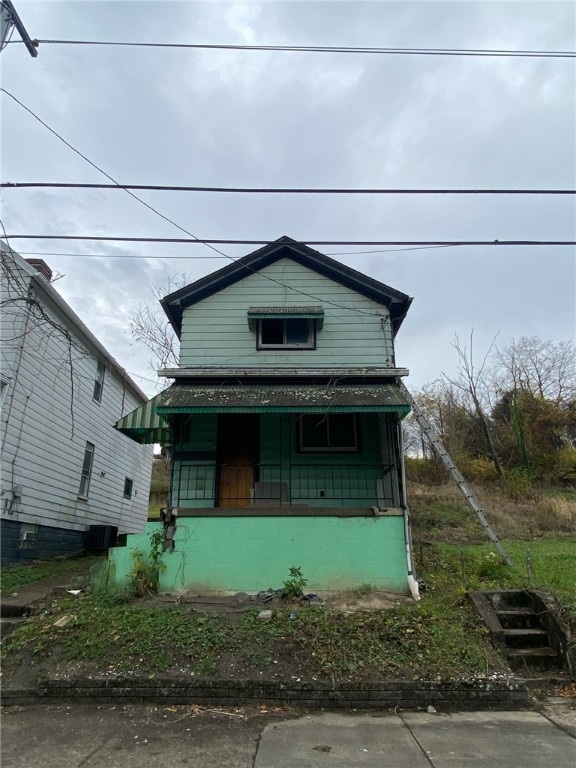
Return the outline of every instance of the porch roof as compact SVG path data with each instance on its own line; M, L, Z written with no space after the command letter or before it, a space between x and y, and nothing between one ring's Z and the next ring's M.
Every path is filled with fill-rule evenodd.
M236 385L216 384L212 385L174 384L162 393L156 409L159 414L183 413L271 413L284 412L307 413L324 413L329 409L331 413L346 412L395 412L403 416L410 411L410 405L398 385L390 383L368 384L347 384L338 385L324 384L258 384Z
M148 444L158 443L165 444L170 443L170 431L168 423L163 416L158 413L157 408L159 400L161 393L123 417L115 424L115 428L137 442Z

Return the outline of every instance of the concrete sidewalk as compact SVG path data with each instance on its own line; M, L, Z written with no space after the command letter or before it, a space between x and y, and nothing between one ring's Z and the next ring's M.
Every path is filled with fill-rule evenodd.
M491 712L447 714L404 713L300 715L296 712L263 708L202 708L192 705L176 707L148 706L91 706L5 707L2 714L2 768L141 768L159 768L181 765L191 768L371 768L539 768L572 768L576 763L576 739L542 715L534 712Z
M348 768L355 766L374 768L451 768L464 765L468 768L541 768L548 765L558 768L572 768L576 763L576 740L540 714L531 712L475 712L448 715L442 714L408 713L380 718L334 714L325 714L267 726L264 730L254 768L300 768L329 765L333 768Z

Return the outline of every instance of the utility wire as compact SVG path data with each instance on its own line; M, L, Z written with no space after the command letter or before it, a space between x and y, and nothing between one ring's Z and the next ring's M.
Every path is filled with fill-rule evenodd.
M197 237L193 234L127 189L126 193L157 215L181 231L190 236L190 240L178 239L166 239L165 242L185 242L203 244L213 251L235 263L236 259L216 248L212 242ZM336 302L332 302L291 286L265 273L248 266L247 269L250 273L259 275L269 281L293 292L338 308L369 316L378 315L376 313L344 305ZM4 93L19 105L69 148L116 185L120 185L118 181L98 166L68 142L31 110L11 93L4 88L0 88L0 92ZM334 245L441 245L461 244L459 243L423 242L409 243L397 242L335 242ZM41 236L42 239L79 239L68 236L60 238ZM90 238L84 237L81 239L92 239L111 240L115 238ZM268 241L259 241L259 244L268 244ZM28 239L33 239L29 236L22 236ZM331 244L331 241L326 241L326 244ZM315 242L311 244L322 244Z
M490 49L424 48L378 47L328 46L268 45L176 43L91 40L49 39L37 39L32 41L35 46L42 45L104 46L113 47L129 47L183 49L237 51L286 52L375 55L455 56L535 58L576 58L576 52L572 51ZM22 41L16 40L9 43L14 44Z
M194 261L207 259L211 260L220 259L237 260L243 257L219 256L203 256L199 255L191 256L163 256L144 254L114 253L88 253L66 252L59 252L17 251L21 256L55 256L85 258L123 258L128 259L133 258L137 259L168 260L177 259L194 260ZM326 253L327 256L349 256L369 254L392 253L402 253L408 251L442 249L458 247L450 245L438 245L436 246L428 246L384 249Z
M64 144L96 170L110 180L116 186L120 186L118 182L110 175L77 149L46 123L34 112L10 92L4 88L0 88L0 92L4 93L8 96L20 106ZM125 192L134 199L167 222L171 224L184 233L194 238L194 234L190 232L126 188ZM223 252L206 243L210 249L223 256L227 256Z
M124 191L133 190L184 192L233 193L264 194L362 194L419 195L424 194L475 195L576 195L576 189L544 189L540 188L528 189L458 188L301 188L217 187L170 185L152 185L89 183L46 182L1 182L0 188L14 189L25 188L103 189L115 189Z
M113 177L94 163L61 136L38 116L11 93L4 88L0 88L0 92L4 93L12 99L69 148L116 185L120 185ZM258 275L273 283L298 294L317 301L322 301L326 304L357 313L371 316L377 314L323 299L289 285L267 274L254 269L249 266L245 268L252 274ZM157 215L191 237L188 241L205 245L213 251L234 263L236 259L223 252L207 241L202 240L143 200L126 188L126 193Z
M418 246L569 246L576 245L576 240L473 240L407 241L378 240L368 241L340 240L307 240L298 241L293 240L288 244L306 246L313 245L346 246ZM72 240L128 242L206 244L263 245L268 245L275 242L270 240L246 239L177 238L115 236L22 234L9 234L10 239ZM225 256L234 261L234 257Z

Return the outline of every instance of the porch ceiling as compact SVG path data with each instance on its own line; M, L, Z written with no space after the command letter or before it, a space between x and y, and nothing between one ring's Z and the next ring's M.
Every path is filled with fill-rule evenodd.
M395 412L403 416L410 411L410 405L398 386L389 383L363 385L357 384L279 384L213 385L175 384L160 394L157 408L158 414L208 412L264 413L287 412L305 413L344 412Z

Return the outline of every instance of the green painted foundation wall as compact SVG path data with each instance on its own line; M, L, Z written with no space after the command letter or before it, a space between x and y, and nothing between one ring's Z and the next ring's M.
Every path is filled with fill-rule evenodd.
M308 581L307 590L315 592L336 591L365 585L402 594L407 594L407 567L403 517L289 517L272 516L266 517L189 517L179 519L175 539L175 550L164 554L162 559L167 568L160 576L160 590L164 592L181 592L194 589L200 592L229 591L257 592L269 588L281 588L291 566L300 566ZM110 573L120 585L129 583L132 564L132 550L150 551L149 533L161 528L161 524L149 522L145 534L129 535L127 547L110 549Z

